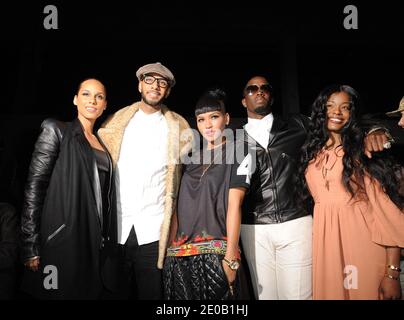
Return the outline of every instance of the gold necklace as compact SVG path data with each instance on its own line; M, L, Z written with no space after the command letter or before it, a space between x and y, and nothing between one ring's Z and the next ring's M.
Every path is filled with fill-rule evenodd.
M214 157L212 162L205 168L207 169L204 169L200 177L199 182L201 182L202 178L205 174L207 171L212 165L215 161L218 156L222 154L222 152L218 152L215 157Z

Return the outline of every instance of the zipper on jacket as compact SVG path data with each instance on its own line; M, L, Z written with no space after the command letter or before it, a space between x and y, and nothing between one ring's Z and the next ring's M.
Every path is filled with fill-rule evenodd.
M271 178L274 184L274 198L275 214L275 218L277 223L280 223L280 219L279 212L278 208L279 208L278 204L277 187L274 177L273 173L274 169L272 159L270 155L270 153L268 149L265 149L269 158L271 171L270 172Z
M48 236L47 241L47 242L51 240L53 238L64 228L65 228L66 225L64 224L62 224L59 228L50 235Z

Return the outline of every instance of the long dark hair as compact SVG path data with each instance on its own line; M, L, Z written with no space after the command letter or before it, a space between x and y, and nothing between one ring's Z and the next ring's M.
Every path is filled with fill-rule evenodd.
M364 153L364 143L365 133L363 129L360 125L359 114L361 106L358 92L353 88L347 85L331 85L320 92L312 106L311 120L309 126L307 139L302 149L302 154L300 163L297 190L301 202L310 198L304 175L308 165L325 146L329 138L329 133L327 129L326 113L328 100L333 93L345 92L350 97L350 118L341 130L341 144L344 151L342 182L346 190L354 197L356 194L365 195L364 177L367 173L372 179L376 179L381 185L384 191L401 210L404 206L404 197L399 194L398 190L399 182L396 173L398 170L398 165L392 157L384 152L374 153L370 160Z

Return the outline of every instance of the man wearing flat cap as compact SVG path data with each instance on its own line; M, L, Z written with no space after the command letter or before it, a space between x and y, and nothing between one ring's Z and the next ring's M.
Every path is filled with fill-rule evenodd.
M157 62L141 66L136 73L141 100L118 111L105 122L98 132L111 155L115 171L118 229L118 241L124 257L125 281L130 288L126 288L128 297L144 300L162 299L162 280L161 271L168 241L171 218L175 207L181 172L180 158L191 150L192 134L185 119L162 104L175 84L174 74L161 63Z

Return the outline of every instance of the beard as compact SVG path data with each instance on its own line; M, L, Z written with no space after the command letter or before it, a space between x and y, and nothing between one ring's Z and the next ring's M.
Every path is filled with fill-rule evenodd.
M259 115L264 116L270 114L272 112L271 107L269 104L268 105L262 106L260 106L254 109L254 113L258 114Z
M165 97L162 97L158 100L149 100L143 92L142 91L141 96L143 101L148 105L154 107L158 106L163 102L164 98Z

